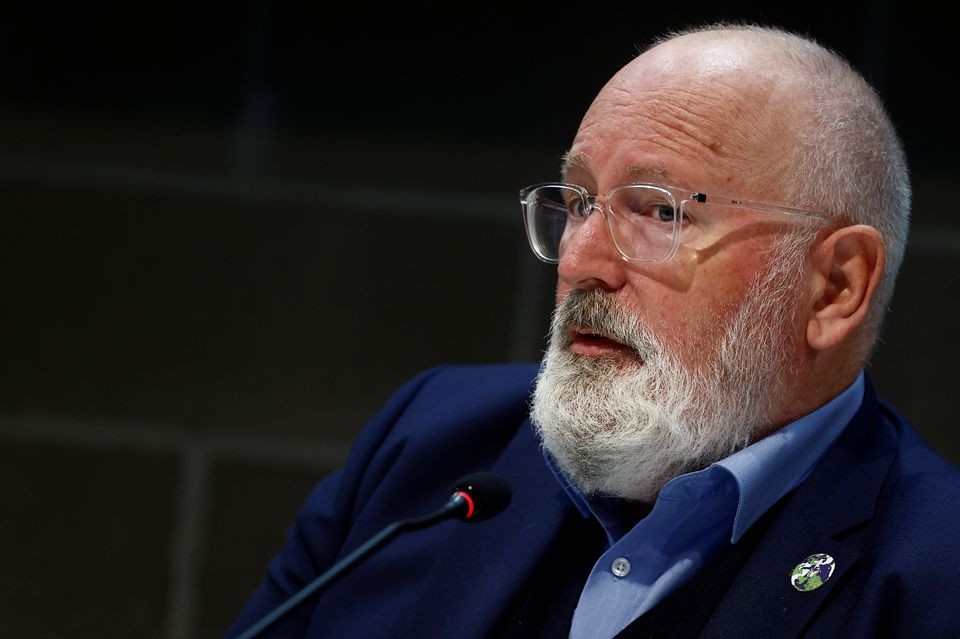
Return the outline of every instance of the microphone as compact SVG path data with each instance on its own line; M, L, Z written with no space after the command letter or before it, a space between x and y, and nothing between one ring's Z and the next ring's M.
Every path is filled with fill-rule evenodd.
M236 639L252 639L260 634L312 595L386 543L401 532L423 529L450 518L455 518L470 522L478 522L491 518L504 510L511 501L511 489L508 481L499 474L488 472L476 472L463 477L454 484L451 495L442 508L424 516L396 521L385 528L245 631Z
M457 509L452 515L466 521L474 523L485 520L502 512L509 504L511 500L511 489L508 481L500 475L490 472L476 472L462 478L454 484L453 493L444 508L450 506ZM465 513L461 501L466 505Z

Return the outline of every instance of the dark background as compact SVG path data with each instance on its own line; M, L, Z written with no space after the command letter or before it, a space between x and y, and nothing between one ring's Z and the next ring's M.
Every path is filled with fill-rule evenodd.
M809 33L844 54L879 88L906 143L915 182L914 230L889 322L870 369L878 386L949 459L960 460L950 401L959 349L952 338L960 285L960 224L953 213L958 138L954 126L952 33L935 26L918 6L879 1L765 7L759 2L605 9L595 3L574 8L406 6L402 11L357 5L351 14L257 2L218 7L163 3L81 6L42 2L14 11L0 26L0 288L4 302L0 316L0 637L217 637L255 587L311 485L341 462L356 431L402 381L432 364L537 360L544 345L554 274L528 254L515 195L526 184L553 179L585 109L607 78L663 30L718 19L762 21Z

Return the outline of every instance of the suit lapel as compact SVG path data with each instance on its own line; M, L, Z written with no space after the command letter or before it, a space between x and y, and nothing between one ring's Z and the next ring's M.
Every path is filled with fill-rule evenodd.
M791 494L724 597L702 633L703 637L740 636L785 638L798 636L858 568L861 554L857 543L844 539L843 533L873 518L883 481L889 472L896 453L896 442L892 430L883 422L872 387L868 380L860 409L840 438L801 486ZM836 568L831 578L819 588L806 592L795 591L790 582L790 575L795 566L817 552L834 557Z
M447 608L440 614L413 614L398 636L419 639L423 637L476 638L489 636L557 535L559 527L572 504L544 462L536 439L527 420L491 470L507 477L513 489L511 504L504 512L489 521L461 526L441 551L427 579L419 606L424 608L441 605Z

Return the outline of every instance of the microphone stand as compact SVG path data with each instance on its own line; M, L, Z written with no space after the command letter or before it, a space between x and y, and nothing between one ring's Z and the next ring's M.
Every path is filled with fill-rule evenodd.
M349 569L361 560L402 532L422 529L444 520L458 515L458 511L470 506L467 500L461 493L455 493L442 508L432 513L419 517L401 520L392 523L314 580L240 635L237 639L252 639L256 637L305 600Z

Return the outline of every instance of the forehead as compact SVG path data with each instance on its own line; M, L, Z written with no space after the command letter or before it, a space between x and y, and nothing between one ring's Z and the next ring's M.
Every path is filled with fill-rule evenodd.
M691 188L684 180L674 174L662 164L623 164L615 174L619 183L646 183L687 188ZM577 183L587 182L592 184L596 182L590 160L585 154L571 150L563 155L561 167L561 174L563 181Z
M727 58L723 58L723 49L712 46L703 51L697 47L659 47L628 64L602 89L585 116L563 166L564 177L594 180L600 189L626 181L649 181L702 190L745 186L771 163L773 155L782 151L789 135L777 111L782 110L783 94L778 82L767 74L751 71L742 50L735 48Z

